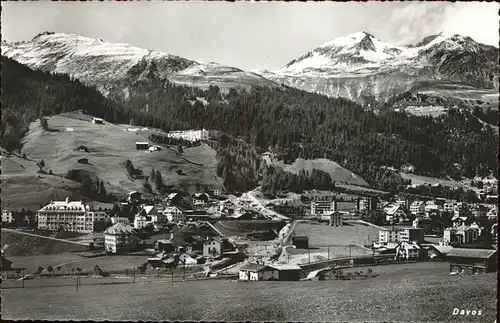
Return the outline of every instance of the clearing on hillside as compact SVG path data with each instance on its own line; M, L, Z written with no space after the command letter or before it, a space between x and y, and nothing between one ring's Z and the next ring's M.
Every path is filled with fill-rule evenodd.
M296 159L293 164L286 164L282 161L271 161L268 156L263 156L265 161L281 167L286 171L291 172L296 174L303 170L309 171L310 174L314 168L330 174L333 181L362 186L369 186L369 184L360 176L344 168L335 162L325 158L307 160L300 158Z
M186 149L181 156L173 149L166 148L160 151L151 152L137 149L135 143L139 141L148 141L146 138L123 130L123 128L107 122L103 124L93 124L90 116L75 112L48 117L49 131L44 131L38 122L31 123L29 131L23 140L23 153L27 155L27 160L15 155L2 156L2 166L6 165L6 170L2 175L2 193L8 197L9 208L28 208L28 204L35 209L53 199L59 199L67 196L78 197L79 183L62 178L71 170L84 170L96 175L103 181L108 193L122 196L130 191L144 191L143 185L146 178L132 178L127 172L125 165L127 159L131 161L135 169L141 170L144 176L148 176L152 168L161 172L164 184L193 191L200 185L220 190L222 181L216 174L216 152L207 145ZM36 174L39 169L37 165L43 158L46 172L52 171L54 175ZM91 152L77 151L78 146L85 146ZM88 158L88 163L84 164L77 162L82 158ZM178 169L182 171L181 175L177 174ZM70 132L65 130L72 127ZM20 196L21 190L24 196Z

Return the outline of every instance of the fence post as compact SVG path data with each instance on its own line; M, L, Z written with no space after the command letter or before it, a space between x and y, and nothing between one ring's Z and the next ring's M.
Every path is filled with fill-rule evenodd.
M76 278L76 291L78 292L79 283L78 276Z
M24 288L25 275L25 271L23 268L22 273L23 273L22 276L22 288Z
M135 266L133 266L133 282L134 284L136 279L135 274Z
M174 281L174 273L172 269L171 271L171 285L173 285Z

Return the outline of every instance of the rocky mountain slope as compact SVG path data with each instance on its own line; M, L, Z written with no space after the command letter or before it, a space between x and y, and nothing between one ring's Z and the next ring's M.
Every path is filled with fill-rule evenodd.
M31 68L56 73L67 74L87 84L95 85L104 94L121 93L125 98L128 94L127 87L142 82L154 82L168 80L174 83L205 88L211 85L218 85L223 91L232 88L249 88L256 85L269 86L277 86L277 84L255 73L244 71L240 69L221 65L214 63L205 63L155 51L134 47L127 44L110 43L99 39L95 39L72 34L54 33L45 32L38 35L29 41L13 43L2 42L2 55L15 60Z
M454 96L472 91L481 97L495 92L498 85L498 48L478 43L469 37L439 34L427 37L415 45L405 46L397 46L383 42L367 32L359 32L335 39L314 49L306 54L290 62L275 72L265 71L259 72L266 78L301 89L334 97L339 96L359 101L385 100L393 94L409 91L423 91L437 93L444 91L446 96Z

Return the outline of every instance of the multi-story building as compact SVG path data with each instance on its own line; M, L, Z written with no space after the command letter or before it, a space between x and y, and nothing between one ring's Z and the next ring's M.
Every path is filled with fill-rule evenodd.
M167 136L171 138L181 139L184 140L194 142L196 141L207 140L211 137L208 130L203 129L201 130L191 130L173 131L169 132Z
M85 205L82 201L72 201L68 198L64 201L54 201L37 211L38 227L40 229L56 231L61 227L68 231L73 231L85 233L89 233L94 231L94 226L95 222L109 219L109 217L104 211L94 211L89 205Z
M455 203L453 202L446 202L445 204L444 202L443 210L446 212L453 212L455 207Z
M321 220L326 221L328 221L329 225L329 226L333 226L338 227L342 226L343 222L343 214L339 212L335 212L331 211L333 212L324 213L323 215L320 215Z
M112 226L106 229L104 233L105 237L105 251L113 253L118 253L127 252L133 250L137 245L139 240L135 231L134 228L129 225L120 223L117 223Z
M469 211L469 208L467 203L463 202L458 202L454 207L453 212L455 217L459 217L468 215Z
M444 231L443 240L445 244L450 244L454 243L461 244L467 244L474 243L479 238L480 234L480 229L463 225L459 227L447 228Z
M159 206L163 212L162 206L148 205L142 205L140 210L134 219L134 229L140 229L152 225L156 229L162 228L165 223L165 215L159 211Z
M410 243L415 242L417 243L425 241L424 235L424 231L419 228L392 228L394 229L382 230L379 231L379 243L383 244L399 242L406 242Z
M414 201L410 206L410 210L411 214L416 215L423 215L425 212L425 203L422 201Z
M359 198L357 202L357 208L359 212L369 212L377 209L378 199L375 197L362 197L364 198Z
M11 211L7 210L2 210L2 223L9 223L9 224L14 222L13 213Z
M163 214L169 222L173 223L184 222L186 221L186 216L181 210L174 206L172 207L167 207L163 212Z
M329 199L327 200L320 200L312 201L311 204L311 215L316 216L322 215L325 214L330 214L331 212L335 212L337 211L337 207L336 200L334 199Z
M383 208L386 217L386 221L390 223L397 223L407 221L409 218L409 213L405 207L398 204L390 204Z

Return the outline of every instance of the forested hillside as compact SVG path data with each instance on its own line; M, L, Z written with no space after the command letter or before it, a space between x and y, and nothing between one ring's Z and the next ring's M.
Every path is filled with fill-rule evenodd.
M35 120L42 114L54 114L66 111L81 109L114 123L129 123L160 128L164 130L175 129L201 128L221 130L227 135L241 139L253 148L248 149L230 140L218 150L219 172L229 183L252 186L256 185L258 158L254 152L257 147L273 150L284 162L292 162L297 158L327 158L358 174L376 189L391 190L406 183L398 174L382 166L400 167L407 164L414 165L416 173L434 176L471 177L477 174L487 175L491 169L497 177L497 152L498 136L491 128L484 125L468 111L453 111L438 118L411 116L394 112L374 113L351 101L344 99L332 99L324 96L290 88L283 89L255 88L249 92L230 91L228 95L222 95L216 86L203 90L170 84L166 81L151 83L138 83L127 89L130 98L125 101L116 98L105 98L95 90L65 76L54 76L40 71L36 72L8 59L3 58L3 105L1 129L2 145L10 149L19 147L21 136L29 123Z

